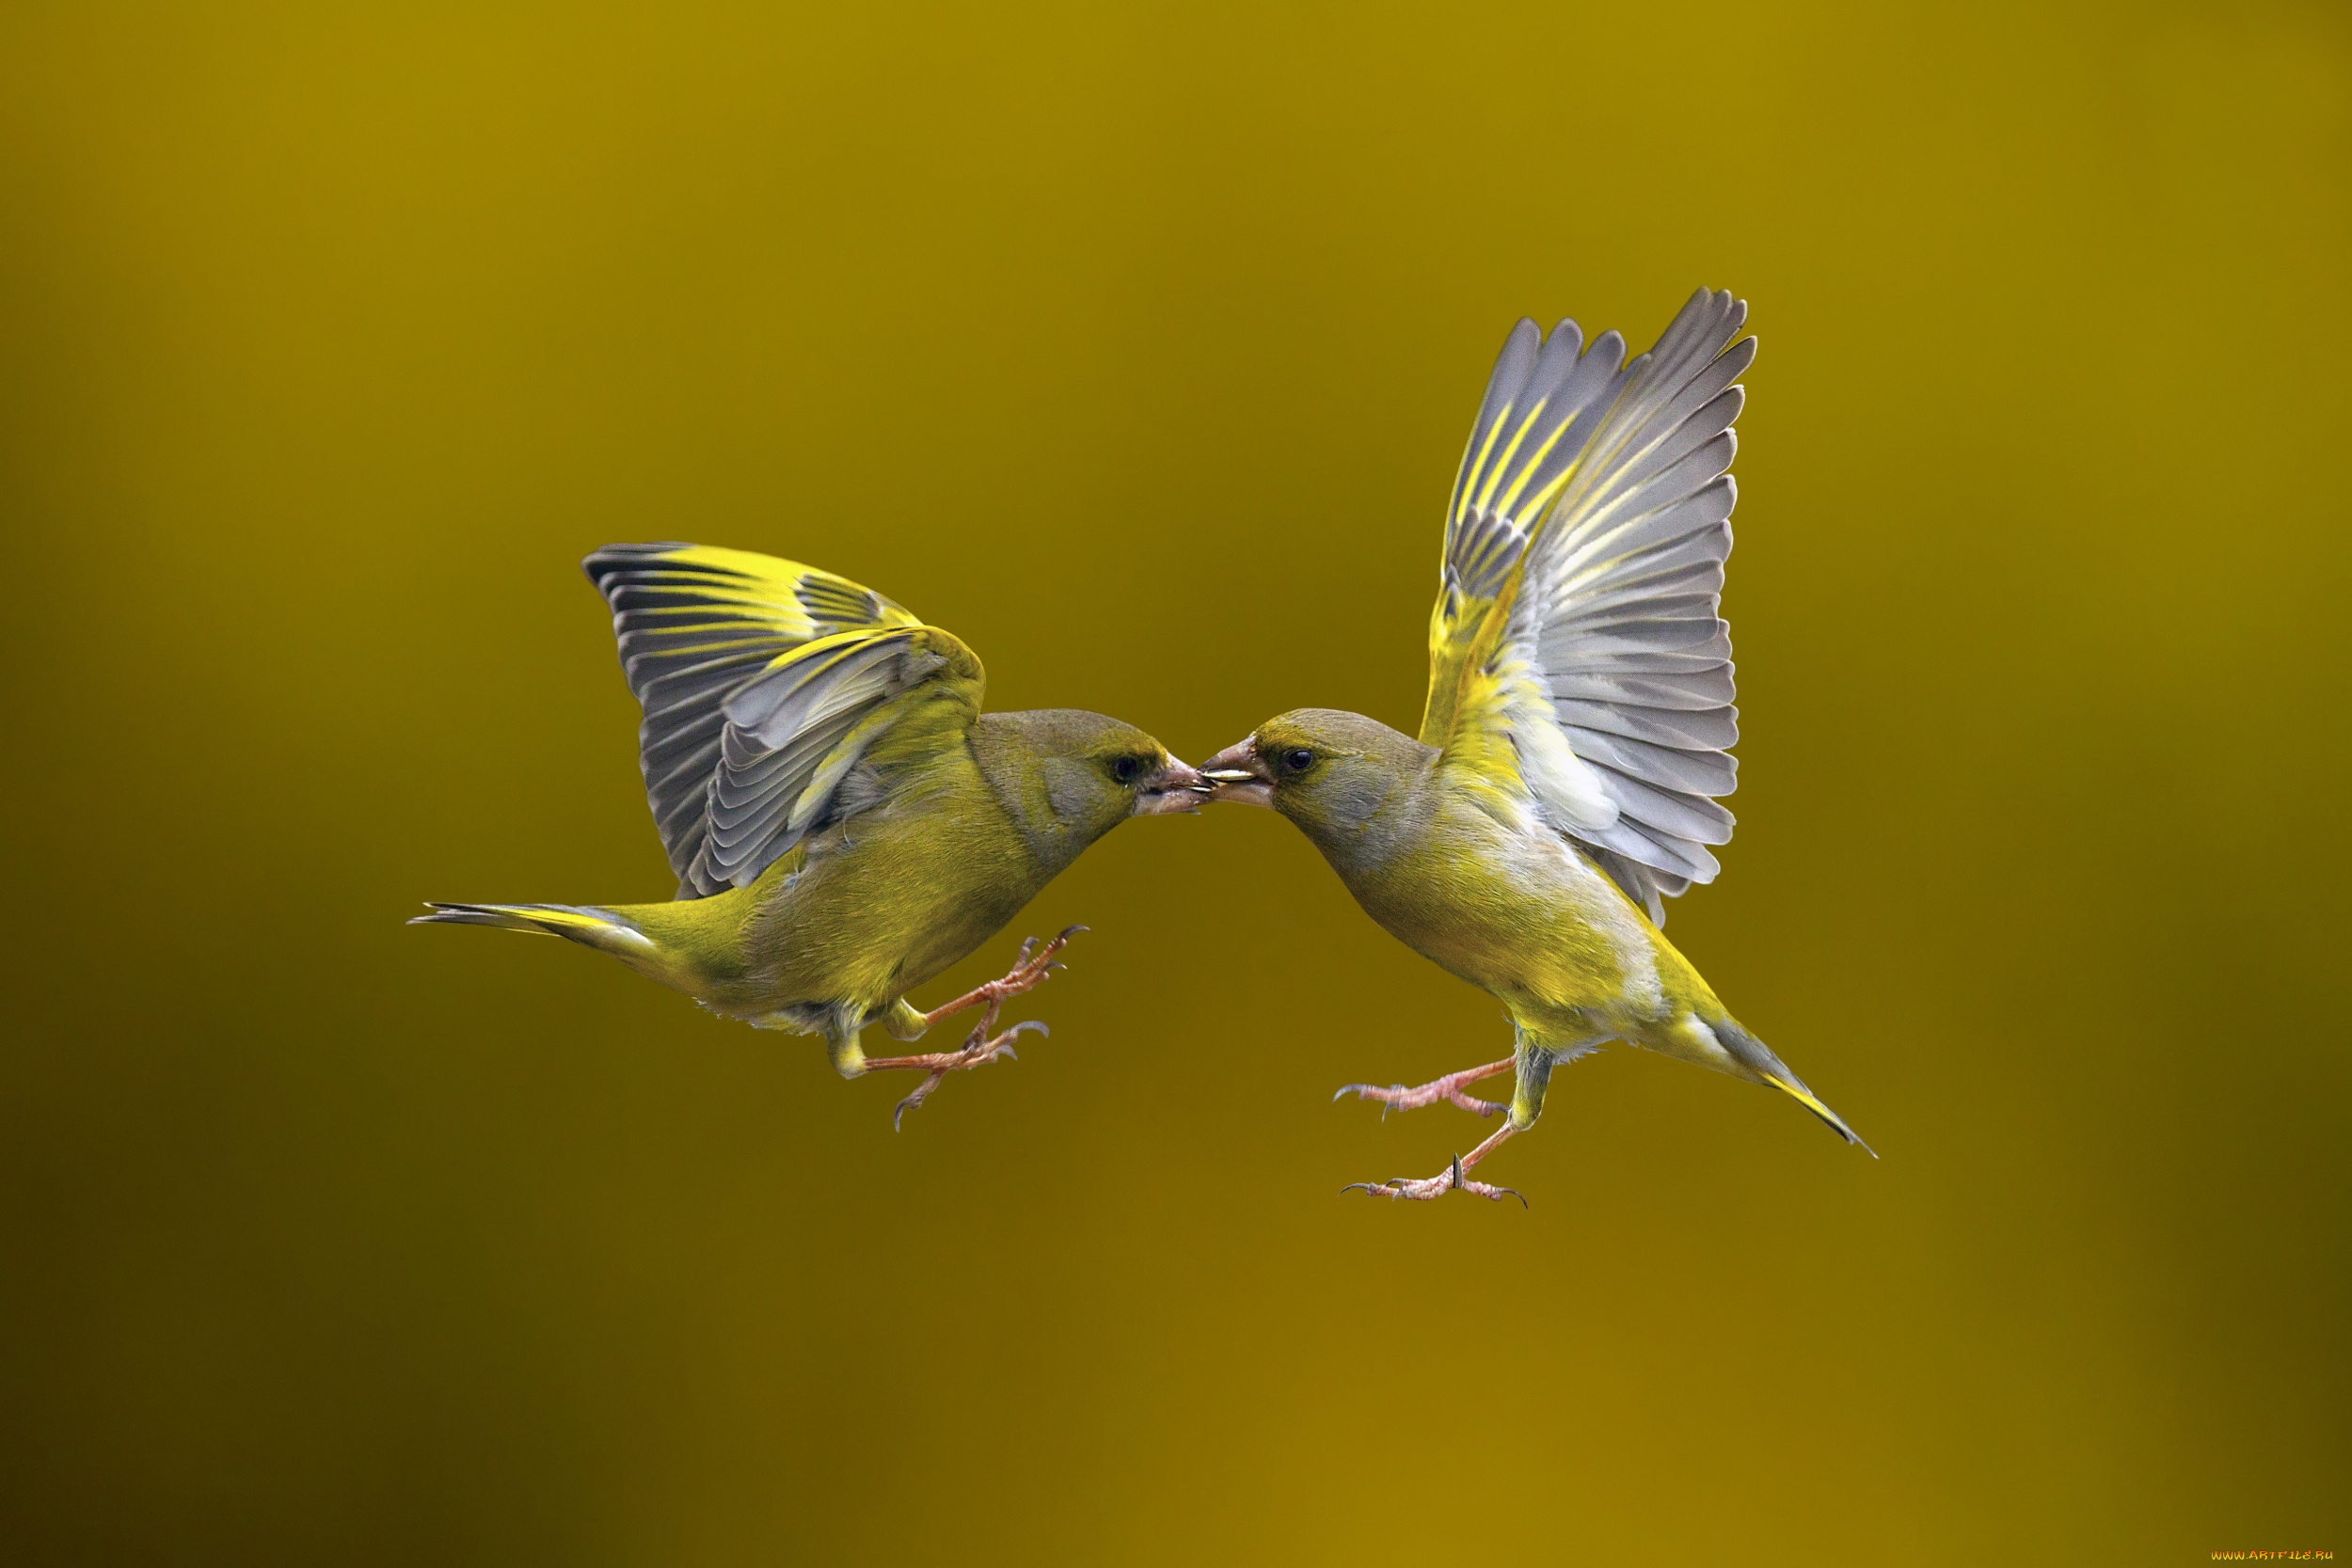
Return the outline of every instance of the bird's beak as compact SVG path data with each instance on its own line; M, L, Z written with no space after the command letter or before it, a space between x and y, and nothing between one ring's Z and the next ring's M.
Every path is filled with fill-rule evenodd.
M1272 775L1256 754L1253 736L1211 757L1200 775L1211 787L1213 800L1266 807L1273 805L1274 783Z
M1193 812L1213 794L1213 786L1206 783L1200 772L1180 760L1170 757L1166 765L1139 784L1131 816L1158 815Z

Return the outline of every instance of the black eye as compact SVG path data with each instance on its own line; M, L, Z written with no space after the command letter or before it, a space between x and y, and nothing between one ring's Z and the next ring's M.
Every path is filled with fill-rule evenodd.
M1132 784L1140 773L1143 766L1141 760L1133 756L1122 756L1114 760L1111 766L1111 773L1116 782L1121 784Z
M1296 747L1284 753L1282 759L1283 766L1293 773L1302 772L1311 766L1315 759L1314 753L1310 750Z

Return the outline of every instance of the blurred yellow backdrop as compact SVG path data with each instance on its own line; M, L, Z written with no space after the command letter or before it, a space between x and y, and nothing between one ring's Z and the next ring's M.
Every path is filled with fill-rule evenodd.
M8 533L7 1030L0 1058L1 1529L21 1562L2185 1562L2225 1546L2352 1548L2344 608L2352 22L2327 4L1045 8L15 4L0 19L0 503ZM1194 760L1294 704L1416 721L1441 503L1492 353L1522 312L1649 340L1697 285L1746 294L1757 332L1730 592L1745 731L1740 837L1670 927L1728 1001L1885 1155L1873 1164L1774 1095L1621 1050L1563 1072L1542 1127L1493 1167L1534 1205L1368 1203L1342 1182L1432 1170L1480 1132L1466 1117L1327 1104L1342 1082L1416 1080L1502 1053L1498 1008L1375 929L1287 824L1241 811L1122 828L949 982L996 973L1021 932L1088 921L1072 970L1025 1007L1054 1037L889 1127L900 1083L836 1081L815 1042L752 1033L578 948L400 924L424 897L618 901L667 895L604 612L574 562L603 541L681 537L793 555L872 584L966 637L989 663L992 706L1090 705L1141 723Z

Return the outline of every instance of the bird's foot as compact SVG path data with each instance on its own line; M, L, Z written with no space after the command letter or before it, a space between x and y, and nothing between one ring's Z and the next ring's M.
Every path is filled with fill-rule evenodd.
M1068 927L1040 948L1036 938L1024 939L1015 966L1003 977L981 985L971 991L920 1016L925 1028L944 1018L974 1006L986 1006L990 1011L979 1034L993 1026L995 1009L1007 999L1028 990L1042 983L1051 974L1068 967L1056 957L1075 935L1089 928L1081 924Z
M1518 1198L1525 1208L1528 1200L1515 1190L1470 1179L1468 1171L1517 1130L1507 1122L1466 1156L1457 1154L1447 1171L1427 1179L1417 1180L1395 1178L1379 1183L1364 1182L1351 1183L1341 1192L1361 1190L1374 1196L1429 1201L1454 1190L1498 1201L1506 1196Z
M1085 926L1073 925L1041 946L1034 937L1024 940L1014 967L1006 974L919 1017L925 1030L941 1019L974 1006L982 1007L982 1015L959 1051L866 1059L863 1070L921 1070L928 1075L894 1109L894 1130L899 1126L906 1111L921 1106L950 1072L979 1067L998 1058L1018 1059L1010 1042L1025 1030L1049 1036L1046 1024L1024 1021L1000 1034L993 1034L1003 1002L1039 985L1053 973L1067 967L1056 956Z
M1486 1100L1462 1092L1464 1085L1511 1070L1515 1065L1514 1057L1452 1073L1412 1088L1398 1085L1384 1088L1361 1083L1345 1085L1332 1097L1335 1102L1350 1094L1383 1104L1383 1120L1390 1110L1406 1111L1420 1109L1442 1100L1484 1117L1496 1115L1509 1108L1505 1102Z
M994 1008L992 1004L989 1014L959 1051L866 1059L863 1070L916 1070L928 1074L894 1109L894 1130L898 1129L905 1112L920 1106L940 1085L949 1072L977 1068L1001 1058L1018 1060L1011 1043L1023 1031L1033 1031L1044 1037L1051 1033L1043 1022L1025 1021L992 1037L987 1032L993 1022Z

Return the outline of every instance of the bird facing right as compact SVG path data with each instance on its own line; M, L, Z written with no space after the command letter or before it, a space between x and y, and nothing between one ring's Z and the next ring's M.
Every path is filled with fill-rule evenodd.
M1729 468L1754 339L1740 337L1747 308L1726 293L1698 292L1649 353L1626 361L1623 338L1610 331L1585 348L1576 323L1564 320L1546 341L1533 320L1518 323L1496 363L1448 505L1440 590L1430 622L1431 681L1418 740L1357 713L1304 708L1274 717L1202 768L1221 800L1272 807L1299 826L1375 921L1436 963L1502 1000L1515 1029L1514 1055L1409 1088L1351 1085L1341 1090L1402 1110L1445 1101L1504 1122L1471 1152L1431 1179L1355 1184L1375 1195L1425 1200L1457 1189L1491 1198L1518 1195L1467 1175L1499 1145L1538 1119L1552 1068L1616 1039L1788 1092L1851 1144L1862 1140L1723 1005L1693 966L1662 936L1663 900L1716 875L1710 846L1728 842L1737 728L1728 628L1717 614L1736 491ZM1509 1104L1464 1093L1470 1083L1515 1070Z

